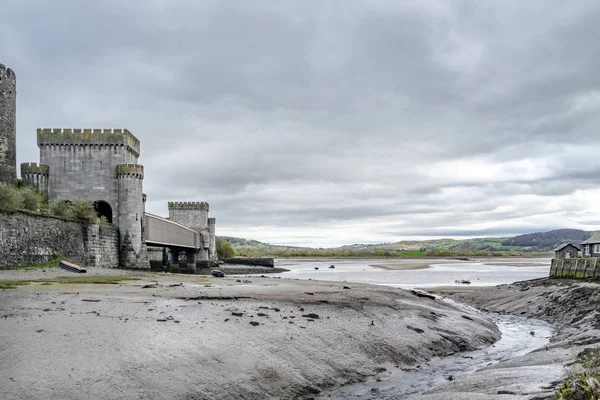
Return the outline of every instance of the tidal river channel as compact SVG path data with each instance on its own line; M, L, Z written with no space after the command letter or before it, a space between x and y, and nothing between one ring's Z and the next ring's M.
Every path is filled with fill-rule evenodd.
M326 394L323 398L340 399L404 399L417 398L422 394L451 380L499 362L528 353L547 344L553 332L552 327L543 321L514 316L503 316L495 314L487 314L496 323L502 334L501 340L492 345L476 351L464 352L438 359L411 369L392 371L382 379L347 386ZM453 262L433 264L428 268L408 270L388 270L377 267L378 263L385 264L380 260L333 260L297 262L293 261L279 261L278 266L291 270L277 275L288 278L364 283L406 288L423 288L445 286L463 287L456 280L470 280L472 286L489 286L545 277L549 271L549 265L540 265L540 259L521 259L517 262L510 260L505 266L495 262L492 266L482 262Z
M421 288L457 285L455 280L469 280L472 286L492 286L548 276L550 265L550 259L521 259L508 259L506 265L502 265L502 261L460 262L452 262L434 263L427 268L404 270L387 270L376 265L393 263L393 260L370 259L362 260L331 260L311 261L277 260L276 266L290 270L288 272L268 275L296 279L306 279L362 283L407 288Z

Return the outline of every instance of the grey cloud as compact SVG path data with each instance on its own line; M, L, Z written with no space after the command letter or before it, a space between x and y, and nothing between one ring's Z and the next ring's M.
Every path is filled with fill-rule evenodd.
M238 1L124 2L10 1L3 5L0 20L0 61L16 70L18 81L18 161L36 161L35 127L128 127L141 141L149 211L165 215L167 200L203 200L211 203L211 214L218 218L220 233L296 244L331 245L352 242L392 241L403 236L476 236L519 233L567 225L592 227L600 217L585 199L598 196L600 79L597 73L600 6L595 1L547 2L541 8L534 2L424 1L287 1L264 3Z

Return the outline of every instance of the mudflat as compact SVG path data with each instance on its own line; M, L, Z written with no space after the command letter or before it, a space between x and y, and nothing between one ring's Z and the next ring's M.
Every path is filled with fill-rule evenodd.
M145 274L138 280L126 280L111 284L90 284L78 275L72 281L57 277L35 282L23 282L15 289L0 290L0 386L6 398L83 399L112 399L135 398L158 399L269 399L291 398L308 399L335 387L376 377L391 369L417 366L435 357L486 346L498 339L499 333L495 325L484 315L457 305L401 289L335 282L291 280L261 277L231 277L221 278L165 274ZM0 272L0 283L9 276L27 279L27 272ZM102 271L91 270L89 275L101 275ZM30 279L40 278L33 272Z
M370 264L371 267L393 270L409 270L429 268L432 264L481 263L488 266L506 266L519 267L546 266L550 267L550 258L535 258L481 257L475 257L471 258L425 258L403 259L389 259L382 263Z
M467 377L449 382L430 391L418 398L431 400L444 399L463 399L467 400L484 399L553 399L556 387L563 380L577 358L584 350L600 345L600 283L575 280L546 279L546 278L492 287L456 288L451 287L429 288L428 291L480 309L496 313L517 315L544 320L554 325L555 331L548 345L535 351L496 364L477 371Z

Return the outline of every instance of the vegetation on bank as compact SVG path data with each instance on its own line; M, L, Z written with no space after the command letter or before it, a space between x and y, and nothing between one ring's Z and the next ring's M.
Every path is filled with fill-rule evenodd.
M47 197L43 194L35 189L30 187L23 187L19 185L11 185L4 183L0 183L0 212L9 213L20 211L26 211L38 214L56 217L74 221L86 224L98 224L101 230L105 229L110 225L106 217L98 217L93 205L89 201L79 200L71 201L64 199L59 199L49 202Z
M347 258L361 257L366 258L429 258L442 257L446 258L459 257L517 257L548 256L548 253L541 253L510 251L489 251L467 250L458 249L454 250L448 249L433 249L425 251L396 251L388 249L355 249L333 248L324 249L304 248L294 248L270 246L245 246L235 247L235 251L239 256L248 257L302 258L303 257L324 257Z
M600 347L586 349L578 355L578 359L574 366L573 371L566 380L559 388L555 394L556 400L595 400L600 399Z
M216 241L216 251L219 259L222 259L234 257L236 254L236 252L229 242L221 238L217 238Z

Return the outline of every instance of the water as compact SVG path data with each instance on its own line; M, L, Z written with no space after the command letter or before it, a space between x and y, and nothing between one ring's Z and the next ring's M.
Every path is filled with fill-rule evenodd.
M454 379L474 372L484 367L528 353L547 344L553 332L552 326L543 321L514 316L503 316L495 314L487 314L496 323L502 334L501 339L493 345L476 351L464 352L438 359L409 370L395 370L378 382L376 380L344 387L332 392L325 394L326 398L337 399L402 399L419 398L419 395L447 382L450 376ZM372 265L391 263L395 260L367 260L279 261L278 266L291 271L275 275L287 278L363 283L405 288L422 288L442 286L466 286L462 284L456 284L456 280L469 279L474 286L491 286L544 277L548 277L550 261L545 259L513 259L493 262L517 263L522 266L504 265L486 265L482 262L453 262L434 264L428 268L408 270L386 270ZM540 267L540 261L547 264ZM333 264L334 270L328 267Z
M473 372L484 367L528 353L547 344L553 331L550 325L542 321L514 316L503 316L495 314L489 314L499 328L502 334L502 338L493 345L480 350L458 353L451 356L433 360L425 365L405 371L401 370L394 371L388 376L379 382L373 381L346 386L326 394L327 399L411 399L448 382L449 377L456 379ZM534 335L529 334L533 331Z
M495 265L485 265L481 262L451 262L431 265L429 268L409 270L388 270L370 266L380 264L393 263L395 260L353 260L295 261L278 260L277 266L291 270L287 272L268 275L296 279L308 279L372 284L406 288L421 288L441 286L465 286L454 281L465 279L470 280L474 286L492 286L520 281L548 277L550 265L549 258L546 265L540 266L539 262L547 259L519 259L507 261L512 264L518 262L525 266ZM330 264L335 264L335 269L329 269Z

